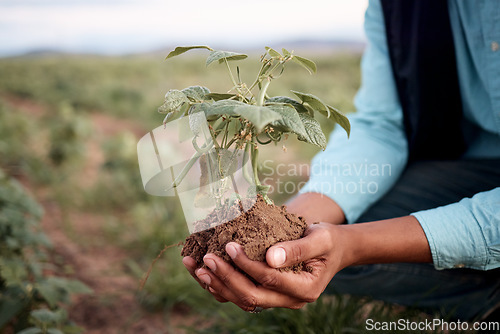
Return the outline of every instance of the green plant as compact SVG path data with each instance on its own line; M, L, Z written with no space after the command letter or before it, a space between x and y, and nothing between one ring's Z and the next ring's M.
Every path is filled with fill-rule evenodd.
M53 125L50 128L50 148L48 152L49 161L56 167L60 167L71 162L79 163L84 155L85 145L85 140L88 136L90 131L89 126L86 119L80 115L77 115L73 107L67 102L61 102L54 116L48 118L48 122ZM57 122L53 121L57 119Z
M12 109L7 106L4 102L0 100L0 167L4 169L7 174L12 175L18 175L25 171L30 162L34 161L33 157L32 146L26 143L31 143L31 135L34 131L34 127L28 118Z
M312 94L292 91L297 99L284 96L270 96L268 92L271 82L281 76L290 62L296 63L303 67L311 74L315 73L317 68L314 62L306 58L295 55L284 48L281 53L266 46L266 53L260 57L261 67L253 81L250 85L242 81L239 67L233 70L228 62L246 59L248 55L232 52L214 50L207 46L189 46L187 47L178 47L167 55L167 59L180 55L192 49L206 49L211 52L205 62L207 66L215 62L225 65L233 87L226 93L215 93L202 86L191 86L181 90L172 89L166 93L163 105L157 110L165 115L164 124L168 122L200 112L204 113L211 138L202 145L197 145L196 138L202 125L198 121L190 119L190 127L195 136L193 143L196 151L183 170L175 179L172 186L177 187L197 160L204 154L214 149L217 166L208 169L214 180L221 180L229 175L236 151L245 150L244 158L251 162L253 179L246 173L247 181L255 185L257 193L262 195L266 201L270 202L267 194L269 187L262 184L258 175L258 146L279 142L291 133L296 135L297 139L325 149L327 141L319 123L315 118L317 113L323 114L344 128L349 136L350 124L347 118L339 111ZM231 156L225 153L232 149Z
M19 183L13 179L6 176L0 168L0 332L7 333L21 331L25 333L71 333L80 332L80 329L69 322L66 313L62 307L62 303L68 303L71 293L85 293L91 291L80 281L46 275L50 267L47 261L48 254L44 251L51 245L44 233L40 231L38 223L42 215L42 208L27 194Z
M214 324L203 330L191 329L193 333L226 333L249 334L253 333L280 334L316 334L327 333L331 334L342 333L363 333L363 327L366 311L364 307L366 304L366 300L351 298L344 296L328 297L320 297L317 301L298 311L294 310L279 308L267 310L256 316L254 314L242 313L235 307L223 309L219 313L220 321L216 321ZM375 313L371 310L370 315Z
M378 322L391 323L395 324L402 319L410 322L414 322L432 319L432 315L428 315L411 308L403 308L390 304L359 297L335 294L322 297L300 310L293 310L281 308L269 309L259 314L242 313L236 306L227 305L219 310L216 321L213 321L213 313L208 315L212 321L209 325L202 329L189 326L186 329L188 333L253 334L341 334L367 333L367 320L370 319ZM433 330L407 329L403 333L444 333L437 327ZM387 330L383 333L401 333L401 330Z

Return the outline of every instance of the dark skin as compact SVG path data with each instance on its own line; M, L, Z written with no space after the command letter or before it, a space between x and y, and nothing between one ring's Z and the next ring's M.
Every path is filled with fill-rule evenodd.
M207 254L204 258L204 263L209 269L196 267L195 261L189 257L183 258L183 263L192 276L220 302L232 302L245 311L251 311L258 307L266 308L279 307L298 309L308 303L313 302L319 297L335 274L347 266L362 264L404 262L433 262L428 242L422 229L416 218L409 216L367 223L348 225L342 224L345 220L344 214L340 208L331 198L315 193L307 193L295 197L288 205L288 211L292 212L304 217L308 222L322 222L309 225L302 239L279 243L271 247L266 254L266 263L249 260L241 246L235 243L229 243L225 248L235 264L260 284L256 284L229 264L213 254ZM303 261L311 268L311 272L281 272L274 269L292 265Z

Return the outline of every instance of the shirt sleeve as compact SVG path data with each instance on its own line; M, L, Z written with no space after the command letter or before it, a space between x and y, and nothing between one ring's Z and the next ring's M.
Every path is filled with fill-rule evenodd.
M331 135L326 150L316 155L311 164L310 180L301 189L300 193L311 192L319 193L329 196L342 208L348 223L354 223L367 208L383 196L394 184L399 177L407 161L407 143L404 131L402 110L398 98L389 58L382 9L379 1L375 0L369 3L365 16L365 31L368 43L361 62L362 83L354 101L357 112L349 117L351 124L351 134L349 139L341 128L337 127Z
M465 267L482 270L488 270L500 267L500 187L489 191L479 193L471 198L466 198L456 203L433 209L417 212L412 214L420 223L427 237L433 258L434 265L437 269L460 268Z

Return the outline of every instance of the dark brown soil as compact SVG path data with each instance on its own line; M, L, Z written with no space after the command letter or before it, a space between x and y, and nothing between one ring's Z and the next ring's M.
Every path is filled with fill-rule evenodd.
M186 240L181 255L192 257L197 263L199 267L203 266L203 258L206 253L213 253L231 264L231 260L225 249L226 244L233 241L243 246L246 254L250 259L258 261L265 261L266 251L273 245L279 242L298 239L302 237L307 226L306 222L302 217L298 217L294 214L287 212L286 206L279 207L273 204L267 204L260 195L255 204L247 211L242 213L236 218L226 223L192 234ZM197 223L207 226L211 226L217 218L216 211L205 219ZM287 269L296 271L307 270L303 263ZM235 204L231 209L242 211L242 204Z

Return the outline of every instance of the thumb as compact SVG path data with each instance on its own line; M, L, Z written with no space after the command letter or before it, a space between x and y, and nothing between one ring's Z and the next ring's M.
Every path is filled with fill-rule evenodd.
M321 228L314 228L312 225L307 232L305 237L296 240L279 243L269 248L266 254L266 260L269 266L275 268L287 267L311 259L319 257L325 254L326 251L330 242L326 237L329 233L320 233Z

